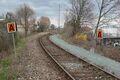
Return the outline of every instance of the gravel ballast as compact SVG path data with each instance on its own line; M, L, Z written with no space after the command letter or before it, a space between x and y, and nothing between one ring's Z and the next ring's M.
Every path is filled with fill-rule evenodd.
M38 38L43 35L47 33L40 33L42 34L37 34L32 36L28 38L27 39L27 44L25 50L24 49L20 58L20 61L17 65L16 63L17 71L18 72L17 74L18 76L17 75L17 80L67 80L66 76L64 75L66 74L64 74L58 70L58 69L54 64L53 66L53 62L47 55L40 46L38 42Z

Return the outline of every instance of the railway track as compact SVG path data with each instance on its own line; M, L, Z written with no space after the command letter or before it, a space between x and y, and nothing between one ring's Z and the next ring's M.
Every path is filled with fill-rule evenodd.
M50 36L48 35L44 35L46 36L42 36L39 40L40 44L45 52L49 55L62 70L71 78L69 79L76 80L120 80L111 75L105 72L90 64L76 57L62 49L57 46L50 41L48 37Z

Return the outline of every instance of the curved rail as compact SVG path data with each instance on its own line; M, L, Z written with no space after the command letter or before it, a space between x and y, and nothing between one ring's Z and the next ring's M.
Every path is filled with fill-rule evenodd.
M116 78L116 79L120 80L120 76L115 75L113 72L109 72L109 71L104 70L104 68L101 66L91 63L84 59L80 58L78 58L89 64L90 64L95 67L98 68L100 70ZM58 45L51 41L51 43L53 43L55 46L69 53L71 53L70 52L60 47L60 46L58 46ZM72 55L75 56L75 55L71 54ZM77 56L76 56L77 57Z
M52 59L64 72L73 80L77 80L65 69L62 65L61 66L57 60L55 60L55 59L51 54L46 48L44 45L44 44L41 39L42 38L38 39L41 40L39 42L43 49Z
M44 37L43 35L39 40L39 42L43 49L52 59L52 61L53 59L55 63L68 75L72 80L76 80L75 77L72 76L60 63L52 56L50 51L46 48L43 41L42 42L42 37ZM114 75L109 73L97 66L90 63L85 60L81 59L82 60L87 63L92 65L93 66L106 73L118 79L120 79ZM55 46L69 53L69 52L60 47L52 42ZM73 54L73 56L74 56L74 55Z

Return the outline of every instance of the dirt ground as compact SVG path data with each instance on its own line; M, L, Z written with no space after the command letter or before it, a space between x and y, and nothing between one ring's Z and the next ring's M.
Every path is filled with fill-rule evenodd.
M22 54L18 63L14 65L14 68L16 68L17 76L17 80L66 80L68 79L65 79L65 75L64 75L58 70L59 69L55 67L57 66L52 65L52 62L40 47L40 45L39 45L37 40L39 36L40 37L42 35L44 35L44 32L43 34L39 34L31 36L32 37L27 38L27 43L26 47L22 52Z

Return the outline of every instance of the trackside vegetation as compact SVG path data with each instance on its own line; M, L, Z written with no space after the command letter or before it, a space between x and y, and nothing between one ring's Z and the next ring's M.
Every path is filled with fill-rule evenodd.
M17 62L19 61L19 58L21 54L22 49L25 47L26 43L25 39L21 39L21 41L20 39L17 45L17 49L16 47L17 56L16 54L17 57L16 58L14 53L12 53L8 56L0 60L0 80L16 80L16 76L17 78L16 73L18 72L15 72L15 69L11 69L11 65L12 66Z

